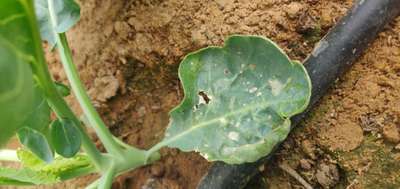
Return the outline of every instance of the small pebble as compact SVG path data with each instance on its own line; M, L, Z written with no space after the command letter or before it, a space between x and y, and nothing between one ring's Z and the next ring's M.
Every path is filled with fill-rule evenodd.
M300 12L303 9L303 5L301 3L295 2L290 3L287 7L286 12L290 18L295 18Z
M328 189L331 188L336 185L339 181L339 176L340 178L338 167L337 169L337 165L333 164L329 164L322 163L319 167L315 176L317 180L317 181L324 189Z
M388 124L383 127L383 136L386 141L394 143L399 143L400 141L400 135L399 131L396 126L397 125L392 124Z

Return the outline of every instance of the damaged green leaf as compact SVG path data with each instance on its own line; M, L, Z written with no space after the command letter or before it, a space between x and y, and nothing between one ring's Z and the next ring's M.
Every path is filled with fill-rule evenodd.
M232 164L236 164L255 161L271 152L274 146L286 138L290 130L290 117L303 111L309 103L311 92L311 84L305 68L297 62L292 62L276 44L266 38L253 36L231 36L226 42L224 47L209 47L188 55L182 62L179 69L179 75L186 95L180 105L170 112L171 120L164 139L155 149L165 146L177 148L183 151L197 151L208 160L215 161L222 161Z

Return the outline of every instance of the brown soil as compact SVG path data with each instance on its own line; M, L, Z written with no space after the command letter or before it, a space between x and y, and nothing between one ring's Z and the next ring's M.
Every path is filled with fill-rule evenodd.
M83 81L102 116L114 134L130 144L142 148L148 148L162 139L164 130L168 123L168 111L178 104L183 95L177 75L177 69L180 61L185 54L208 45L220 45L229 34L252 34L266 36L277 42L289 55L292 59L303 60L311 51L315 44L351 6L352 0L256 0L252 1L240 0L81 0L82 18L78 25L68 33L70 44ZM307 120L293 132L272 162L264 167L263 175L253 180L253 188L303 188L298 182L278 167L279 163L285 163L294 169L309 183L317 188L363 188L398 188L400 149L399 143L400 111L400 21L389 26L363 57L356 64L338 83L322 101ZM193 189L211 164L195 153L183 153L173 149L163 149L161 161L120 176L114 184L114 188L155 189ZM66 82L66 78L61 68L57 57L49 53L48 57L55 79ZM93 180L93 176L54 186L58 188L81 188ZM81 113L76 103L71 96L69 100L77 113Z
M370 47L364 55L345 76L341 78L330 92L313 111L312 115L298 128L292 134L285 147L279 154L274 162L288 162L306 178L312 185L327 188L349 188L353 189L364 188L400 188L400 168L399 164L400 158L400 132L400 44L400 18L389 26L385 32L381 33L378 38ZM295 188L299 185L276 167L272 166L265 172L267 180L279 180L286 176L286 181L290 181L291 185L285 188ZM340 173L339 175L331 174L332 170ZM269 174L274 170L280 173ZM327 169L320 166L332 166Z

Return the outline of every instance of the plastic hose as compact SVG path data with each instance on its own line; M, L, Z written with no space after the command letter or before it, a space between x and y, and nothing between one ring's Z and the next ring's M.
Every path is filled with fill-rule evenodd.
M368 46L377 36L379 32L383 30L384 26L397 17L400 13L400 0L359 0L354 4L345 17L341 19L316 46L311 54L305 61L304 64L310 76L313 89L310 103L306 111L292 118L292 128L295 126L305 117L307 113L328 90L336 80L340 76L351 67L355 60L361 56ZM197 188L200 189L240 189L245 187L250 179L259 172L258 167L266 163L273 155L280 145L277 145L270 154L254 163L249 163L238 165L229 165L222 162L216 162L202 179Z

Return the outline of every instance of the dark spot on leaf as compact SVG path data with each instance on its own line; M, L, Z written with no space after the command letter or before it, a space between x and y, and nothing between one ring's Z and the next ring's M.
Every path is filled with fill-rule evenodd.
M228 69L224 69L224 74L227 75L230 73Z
M203 100L207 103L205 104L209 104L210 100L211 100L204 91L200 91L198 94L199 96L203 98Z

